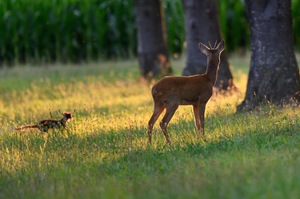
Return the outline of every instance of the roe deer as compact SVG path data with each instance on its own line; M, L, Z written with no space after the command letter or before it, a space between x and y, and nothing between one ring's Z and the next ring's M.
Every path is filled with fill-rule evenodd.
M66 124L71 118L72 120L72 114L69 112L64 112L62 115L64 116L60 119L45 119L41 120L38 124L33 124L22 126L16 128L14 129L18 131L21 130L33 128L37 128L42 132L49 132L47 131L51 128L59 128L63 127L66 128Z
M148 123L148 141L151 146L152 142L152 130L156 121L165 108L166 112L160 124L163 133L168 143L171 144L171 140L169 137L167 130L167 126L173 116L179 105L192 105L196 123L197 131L200 135L202 130L204 136L204 116L206 104L212 95L213 90L217 77L221 54L224 49L224 41L222 40L221 42L213 47L209 47L199 42L199 48L207 57L207 66L206 73L197 75L187 76L167 76L158 81L152 88L152 94L154 102L154 109L153 114Z

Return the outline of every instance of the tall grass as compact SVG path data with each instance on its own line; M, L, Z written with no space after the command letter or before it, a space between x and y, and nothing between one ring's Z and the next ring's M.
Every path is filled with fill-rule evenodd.
M300 179L299 166L300 161L299 108L291 106L279 108L269 105L252 112L235 114L235 107L243 98L245 91L248 62L236 56L230 62L235 66L233 71L239 91L228 95L214 95L207 105L206 120L206 140L201 140L196 134L191 107L180 107L174 116L168 128L173 142L172 146L167 146L158 124L154 128L153 147L148 147L146 133L148 120L151 115L153 106L150 91L151 85L138 81L139 74L136 61L120 62L92 63L84 66L67 65L63 67L54 65L50 67L18 67L0 70L0 198L297 198L299 194ZM54 118L60 117L58 110L74 111L75 119L70 122L66 131L52 131L48 134L42 134L35 130L17 133L13 130L16 126L35 122L42 118L50 117L50 110ZM173 61L176 75L180 73L184 60Z
M93 0L89 1L71 0L49 0L45 1L41 0L34 1L28 0L17 0L13 1L1 1L0 20L1 30L0 49L0 60L6 61L30 62L35 61L39 62L44 61L48 62L53 61L72 61L77 62L83 60L93 60L101 58L122 57L127 57L135 51L136 41L136 34L134 22L133 1L112 1ZM125 11L130 7L130 12Z
M228 48L229 51L236 51L236 50L249 47L249 40L250 36L248 24L246 20L244 6L244 0L239 0L235 1L229 0L220 0L218 1L219 9L219 17L222 34L223 38L227 41L230 41Z
M114 1L108 0L4 0L0 2L0 64L7 63L33 63L56 62L73 62L90 61L102 59L123 58L133 57L136 53L137 46L134 1L132 0L116 0ZM247 23L244 14L244 1L219 0L220 22L222 33L227 42L227 49L232 51L249 46L249 32ZM183 10L180 0L163 0L162 3L164 8L170 54L180 54L183 50L184 37ZM296 45L299 46L299 5L299 0L293 0L294 33Z
M299 34L300 30L300 1L298 0L293 0L292 2L292 6L293 10L292 8L293 24L293 31L294 41L296 45L297 50L299 50L300 48L300 38Z

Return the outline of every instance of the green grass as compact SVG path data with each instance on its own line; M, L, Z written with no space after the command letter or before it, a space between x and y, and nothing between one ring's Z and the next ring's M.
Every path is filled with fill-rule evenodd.
M297 198L300 194L300 174L299 170L300 160L300 137L299 108L291 106L278 108L271 105L263 107L254 112L235 114L235 106L242 101L245 91L249 56L247 60L234 56L231 61L239 92L228 95L216 95L208 102L207 107L205 128L207 137L205 142L197 137L194 125L191 107L180 107L172 119L168 129L173 143L170 147L165 144L165 140L157 124L155 125L152 148L147 145L147 123L152 113L153 104L150 92L151 85L141 82L136 61L94 63L75 66L56 65L38 68L26 66L0 70L0 198ZM50 117L50 110L54 117L60 117L58 111L72 111L76 108L75 119L70 122L68 131L62 132L53 131L44 135L33 130L18 133L13 130L16 126L35 122L42 118ZM176 75L180 73L184 60L173 61Z

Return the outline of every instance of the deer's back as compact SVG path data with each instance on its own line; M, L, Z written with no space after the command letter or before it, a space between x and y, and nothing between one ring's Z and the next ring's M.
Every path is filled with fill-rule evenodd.
M155 101L160 101L164 103L168 103L170 101L174 101L174 103L185 105L190 104L195 104L201 101L205 102L211 97L212 93L212 83L208 79L206 75L195 75L193 76L168 76L163 78L154 85L152 89L152 94Z

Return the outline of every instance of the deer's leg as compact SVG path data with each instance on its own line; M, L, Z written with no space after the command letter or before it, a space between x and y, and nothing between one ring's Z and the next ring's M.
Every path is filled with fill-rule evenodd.
M195 120L197 131L198 134L200 134L200 129L201 125L200 120L200 113L199 106L197 105L193 105L193 108Z
M153 113L148 123L148 141L151 146L152 142L152 133L153 127L158 118L164 109L164 107L160 106L159 106L155 104Z
M199 110L200 118L200 122L201 126L200 124L201 127L200 128L204 136L204 119L205 121L204 117L205 111L206 103L201 103L199 107L200 112Z
M171 141L168 134L167 129L168 124L173 116L178 107L178 105L173 105L171 106L166 108L166 112L161 122L160 121L160 126L165 137L168 143L171 144Z

